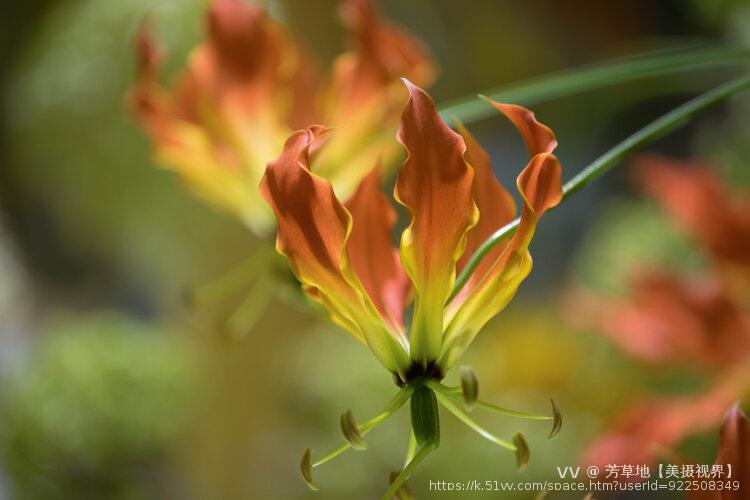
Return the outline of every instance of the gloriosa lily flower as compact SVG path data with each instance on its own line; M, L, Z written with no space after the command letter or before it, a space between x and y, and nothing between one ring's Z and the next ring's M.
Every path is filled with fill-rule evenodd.
M279 158L268 165L260 190L274 211L278 222L277 248L285 257L308 295L329 310L332 320L369 347L381 364L392 373L402 390L380 416L357 427L350 413L342 416L342 428L351 446L362 447L361 436L412 397L412 427L421 450L413 459L417 463L437 445L436 399L485 437L516 452L520 467L528 458L528 449L520 433L513 444L495 437L479 427L451 401L462 394L470 406L476 403L477 385L472 370L464 370L461 388L449 388L439 383L486 322L506 306L532 267L528 248L540 215L561 201L561 166L552 152L558 143L550 129L537 121L531 112L518 106L487 101L515 125L526 142L531 158L516 182L523 201L519 227L512 238L491 251L467 283L451 300L455 276L486 237L514 219L516 208L512 197L495 178L488 156L468 130L459 124L457 134L440 119L430 95L405 79L410 96L402 115L397 137L407 155L399 171L393 197L409 212L410 223L401 236L400 251L393 247L390 236L397 214L380 188L381 169L376 166L346 203L339 201L330 183L317 174L310 151L329 131L320 125L296 132L287 141ZM312 465L309 450L301 465L308 480L311 467L319 465L346 449L346 445ZM502 413L545 419L554 418L511 412L486 403L476 404ZM392 495L412 469L408 466L392 485ZM404 321L404 310L413 297L414 302L411 322ZM555 434L559 427L559 416L555 403Z
M131 106L152 140L157 160L169 169L176 171L195 193L212 204L237 216L262 237L272 226L274 218L256 191L267 162L274 160L291 131L315 123L326 123L340 130L318 158L319 173L332 181L338 192L348 196L370 170L377 157L382 157L386 166L391 165L399 149L390 144L390 134L396 124L403 93L398 77L405 75L424 85L433 81L435 70L426 50L419 41L403 30L380 19L369 0L344 0L341 11L351 36L352 48L334 62L331 75L322 84L311 58L280 25L270 19L263 7L238 0L213 0L206 21L206 41L192 51L186 69L171 91L161 87L158 78L163 55L146 22L141 28L137 38L138 79L130 97Z

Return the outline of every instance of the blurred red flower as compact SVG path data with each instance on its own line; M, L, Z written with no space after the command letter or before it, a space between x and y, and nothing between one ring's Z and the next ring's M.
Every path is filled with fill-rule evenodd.
M315 59L282 26L270 18L263 6L239 0L213 0L205 18L206 40L192 51L186 67L171 90L163 87L158 79L164 53L154 38L149 21L141 26L136 41L138 78L129 96L129 104L151 139L158 163L176 172L196 194L212 204L239 217L261 236L273 228L274 217L257 191L267 163L279 155L286 139L293 131L319 122L338 129L317 157L317 173L331 181L339 194L348 198L380 157L388 168L400 151L391 139L406 92L398 79L405 76L420 85L430 85L436 70L426 48L408 32L379 18L370 0L342 0L340 12L350 34L350 49L335 60L329 76L321 79Z
M750 391L750 280L750 197L729 188L705 165L649 156L639 160L636 171L638 183L645 193L652 197L672 220L689 235L709 258L708 268L691 276L672 270L637 270L633 278L628 297L624 299L603 298L581 289L574 291L570 303L578 302L575 321L600 331L616 345L637 359L651 364L666 365L680 364L699 369L708 379L707 388L700 392L678 396L655 396L639 402L618 417L609 431L598 437L584 453L584 462L591 464L623 463L632 464L649 464L672 451L687 436L709 430L718 424L726 408Z

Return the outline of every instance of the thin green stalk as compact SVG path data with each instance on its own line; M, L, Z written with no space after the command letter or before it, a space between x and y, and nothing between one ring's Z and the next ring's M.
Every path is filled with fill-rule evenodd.
M404 465L405 467L412 460L416 452L417 444L415 436L412 430L410 428L409 438Z
M404 404L410 398L413 388L407 386L401 389L396 395L377 416L357 426L357 427L363 437L390 416ZM352 446L348 442L343 444L312 464L312 468L318 467L336 457Z
M547 415L535 414L513 410L502 407L480 400L476 402L476 406L485 410L507 416L531 420L551 420L555 417Z
M435 447L431 445L426 445L419 450L419 451L399 474L394 480L384 494L381 500L391 500L399 489L408 479L416 468Z
M529 105L613 85L682 72L750 63L750 50L744 49L709 48L684 49L650 52L629 57L603 61L532 78L519 82L488 89L480 93L496 100L525 105ZM441 116L446 120L454 116L466 123L492 116L494 111L483 102L477 100L474 95L450 101L441 107Z
M553 420L553 416L518 411L499 406L482 400L478 400L475 404L478 407L494 413L502 414L502 415L530 420ZM439 384L442 389L437 389L456 400L462 400L462 392L461 387L450 387Z
M615 166L626 155L687 123L692 117L734 94L750 87L750 75L744 75L728 82L691 100L659 118L630 136L606 152L582 170L563 186L563 200L575 193L595 180ZM520 219L516 219L492 234L474 253L456 280L453 292L449 300L453 299L464 286L483 258L501 241L515 233Z
M438 400L449 412L453 413L456 417L473 430L490 441L512 451L516 451L516 446L509 442L495 436L491 433L480 426L475 422L464 412L454 404L450 398L440 390L441 384L431 381L426 381L425 384L433 390Z
M199 306L213 303L223 299L245 286L261 272L266 269L266 266L275 255L274 245L269 245L265 242L261 242L259 247L255 249L240 262L212 281L203 285L186 291L187 299L190 303Z
M238 340L245 337L253 328L257 322L268 308L272 301L274 294L268 291L273 290L271 274L268 269L263 269L255 281L246 297L230 316L225 323L227 331L231 337Z

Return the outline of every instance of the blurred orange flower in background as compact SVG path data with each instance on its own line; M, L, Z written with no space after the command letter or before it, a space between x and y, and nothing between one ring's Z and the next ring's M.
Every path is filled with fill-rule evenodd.
M739 488L728 488L722 491L701 490L691 491L688 496L692 500L740 500L748 498L750 489L750 421L740 408L738 402L724 416L721 427L719 449L715 463L716 465L731 466L731 477L726 480L738 484Z
M273 227L273 217L257 190L267 162L276 158L291 131L320 122L339 129L317 158L317 172L332 182L340 196L349 196L379 157L388 168L399 151L390 139L404 94L398 78L404 76L422 85L430 85L436 72L425 46L407 32L381 19L369 0L346 0L341 3L341 14L350 33L350 50L335 59L329 77L321 78L311 55L279 24L269 17L264 7L237 0L214 0L206 16L206 40L192 51L187 66L172 89L165 89L158 81L164 53L152 34L149 21L141 26L136 41L138 78L129 96L130 105L152 141L158 163L176 172L197 195L214 205L237 216L261 237Z
M707 269L689 275L673 270L639 270L634 276L628 297L621 299L604 298L581 289L575 292L568 303L579 313L575 322L592 326L633 357L653 365L680 364L708 375L708 386L698 392L679 396L653 396L637 403L618 417L612 429L597 439L585 453L585 463L651 463L661 456L674 454L673 449L687 437L714 428L719 422L727 407L750 392L750 282L750 195L731 190L705 165L650 156L638 161L638 181L642 188L695 242L707 258Z

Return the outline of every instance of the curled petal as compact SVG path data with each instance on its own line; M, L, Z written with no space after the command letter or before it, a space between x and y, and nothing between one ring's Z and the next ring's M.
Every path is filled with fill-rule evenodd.
M494 262L470 292L461 297L451 305L455 312L444 334L440 364L443 369L448 369L466 348L484 324L506 306L530 271L532 263L528 248L534 233L537 221L545 211L559 203L562 197L561 174L561 166L556 157L550 153L542 153L533 157L517 179L517 186L524 203L518 229L500 257Z
M330 311L334 320L367 345L386 368L400 375L408 364L408 357L403 347L386 326L350 265L347 255L347 241L351 232L352 220L351 215L336 197L330 184L310 172L309 155L310 145L325 129L320 126L292 134L279 158L269 164L261 184L261 193L275 213L278 225L277 248L288 260L291 268L308 293Z
M468 232L466 249L457 265L457 272L461 272L470 258L483 242L496 231L514 219L516 212L516 206L512 196L495 177L489 156L466 127L458 123L458 131L464 139L467 148L464 158L474 169L474 178L472 188L472 196L479 212L479 219L476 225ZM460 294L458 301L477 285L479 280L486 274L490 267L501 255L505 248L506 244L498 244L480 264Z
M345 205L353 217L353 225L348 244L348 257L356 273L377 309L395 331L403 331L403 311L410 282L399 261L398 254L391 241L391 232L397 216L395 211L380 188L381 170L379 164L365 177L357 190Z
M399 79L404 76L419 85L428 85L434 78L435 71L427 50L417 38L388 22L378 15L372 0L345 0L341 2L342 18L350 33L350 49L336 59L329 84L324 87L319 100L322 121L336 128L337 132L321 155L318 173L331 180L338 193L353 193L361 179L367 175L375 162L380 160L387 174L397 165L401 152L399 146L392 140L407 93ZM346 164L345 170L339 167Z
M509 119L514 125L522 136L532 157L538 154L545 153L551 153L557 146L557 141L551 129L545 125L538 122L533 112L521 106L510 104L506 104L500 103L486 97L482 98Z
M467 231L476 223L477 211L471 196L473 171L462 158L466 149L463 139L449 128L439 117L432 99L421 89L406 81L411 96L403 113L398 139L407 152L407 157L400 170L395 189L395 198L408 209L412 221L401 237L401 261L415 287L416 298L410 343L412 359L425 365L439 356L443 327L443 309L455 280L455 265L465 248Z

